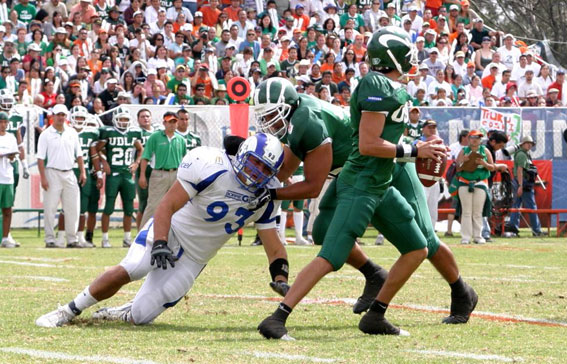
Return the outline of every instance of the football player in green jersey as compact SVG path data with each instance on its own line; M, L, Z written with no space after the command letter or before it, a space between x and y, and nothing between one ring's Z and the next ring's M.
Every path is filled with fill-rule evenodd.
M420 112L419 108L414 106L410 108L409 113L409 119L406 126L404 133L405 138L404 138L407 143L410 143L418 139L422 136L422 132L424 121L419 119L420 117Z
M100 129L99 139L91 147L91 160L97 174L97 186L102 186L102 176L98 173L102 168L99 152L105 147L106 153L106 158L110 166L106 179L105 190L106 201L101 221L102 229L102 248L111 247L108 237L108 232L110 220L110 216L114 211L116 196L120 193L124 211L123 226L124 232L123 247L129 247L131 242L131 228L133 209L133 204L135 197L135 184L133 176L139 165L143 149L141 142L142 136L139 128L130 128L131 116L126 108L120 106L115 109L112 116L114 127L107 126Z
M154 131L151 121L152 121L152 117L151 112L147 109L143 108L138 111L137 116L137 120L141 131L142 137L141 141L142 147L145 147L146 142ZM136 215L136 222L137 228L139 231L144 211L147 205L148 193L148 186L145 188L140 187L138 182L140 177L140 168L137 168L135 177L136 189L138 197L138 211ZM149 181L152 170L152 166L148 165L144 176L146 181Z
M93 235L96 222L96 217L100 196L100 192L97 186L97 178L93 171L90 161L90 145L99 139L99 125L84 106L74 106L70 112L70 117L71 125L74 127L78 134L84 161L85 169L88 173L84 186L79 185L80 191L80 214L78 232L78 247L86 247L90 248L94 247L93 241ZM78 179L79 179L79 168L73 168ZM82 235L86 224L86 235ZM89 216L85 219L85 213ZM98 174L102 175L101 170Z
M189 130L189 112L182 108L177 112L178 118L177 132L185 138L186 138L187 146L187 152L203 144L199 135L190 131Z
M405 35L396 28L388 27L375 33L369 45L368 54L372 70L361 82L352 97L351 106L352 125L355 130L353 150L334 187L337 191L338 199L335 204L337 211L326 232L322 249L317 258L301 271L291 289L278 309L258 326L261 334L268 338L287 338L285 322L292 309L324 275L341 267L347 259L357 237L361 236L369 223L378 228L398 249L402 255L392 268L388 277L371 306L370 311L362 318L359 328L365 333L398 335L407 333L392 325L383 316L390 301L413 272L427 255L431 237L425 237L423 230L430 223L429 219L421 219L421 225L416 222L414 209L419 208L424 195L418 195L413 205L405 199L396 188L391 186L394 168L394 158L406 156L436 158L446 152L445 148L432 142L421 143L413 147L396 144L402 135L407 117L407 101L411 100L404 88L397 82L411 67L412 47ZM450 250L436 246L437 252L433 255L445 257L444 265L435 263L433 257L429 258L440 272L464 297L466 320L476 304L476 295L458 276L458 271ZM421 187L408 183L403 189ZM324 199L335 192L330 189ZM453 281L447 278L456 272ZM423 214L422 208L416 213Z
M22 163L23 173L22 177L25 179L29 179L29 170L27 161L25 157L25 153L21 131L21 127L23 126L23 117L14 108L15 99L8 89L2 89L0 92L0 111L4 111L9 115L7 131L15 136L18 144L19 156L19 162L16 158L11 162L13 169L14 182L13 186L14 190L14 200L15 202L16 191L19 181L19 163ZM12 237L10 232L7 239L13 244L19 248L20 243L15 241Z

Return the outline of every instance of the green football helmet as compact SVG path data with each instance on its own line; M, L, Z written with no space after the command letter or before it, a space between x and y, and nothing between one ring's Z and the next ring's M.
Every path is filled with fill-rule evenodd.
M293 108L297 106L299 100L299 96L291 82L283 78L274 77L261 82L255 90L254 99L254 107L257 123L261 131L275 136L281 139L287 134L290 114Z
M374 33L367 46L367 57L370 68L378 71L386 69L391 69L396 70L403 75L410 71L412 67L418 65L417 51L415 47L411 42L407 35L400 29L394 26L387 26Z
M119 106L114 109L113 114L113 124L117 129L124 130L128 129L130 126L132 121L132 117L128 109L123 106Z

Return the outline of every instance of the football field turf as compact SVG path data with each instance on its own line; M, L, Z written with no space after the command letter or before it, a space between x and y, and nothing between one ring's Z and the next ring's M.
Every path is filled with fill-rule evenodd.
M391 322L410 332L410 337L367 336L357 329L360 316L352 314L352 303L360 295L364 282L362 274L347 266L323 279L301 304L297 306L287 322L289 333L296 341L264 340L255 329L260 321L276 309L279 298L268 286L270 279L267 260L262 247L250 247L254 231L247 228L243 246L239 247L234 237L213 259L197 280L191 292L173 308L166 311L150 325L137 327L125 323L92 321L89 317L97 308L124 303L133 298L142 282L133 282L111 299L87 310L69 326L55 329L38 328L33 324L37 317L69 301L106 268L118 263L128 251L124 248L100 249L46 249L34 230L13 231L14 237L23 244L19 249L0 249L0 363L373 363L490 363L511 362L534 363L566 363L567 356L567 238L537 238L497 239L493 244L461 246L458 238L446 239L458 260L462 276L479 294L479 303L468 324L452 326L440 324L450 305L450 289L428 262L424 262L390 305L387 316ZM363 240L366 244L363 248L376 263L388 269L399 255L388 242L383 246L373 246L376 230L369 230ZM298 271L316 255L320 248L288 246L291 283ZM121 245L121 231L113 230L110 239L115 247Z

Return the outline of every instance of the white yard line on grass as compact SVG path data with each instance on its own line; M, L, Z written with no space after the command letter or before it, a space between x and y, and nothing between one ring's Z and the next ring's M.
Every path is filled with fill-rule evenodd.
M313 357L302 355L294 355L278 353L253 351L255 352L244 352L244 354L253 356L257 358L268 359L272 358L279 359L283 359L293 361L309 362L326 363L332 363L337 361L340 359L329 358L325 358Z
M493 321L534 324L540 326L567 327L567 322L536 318L524 317L525 316L475 311L471 316ZM207 297L209 298L244 299L278 302L282 301L280 297L272 297L253 295L230 295L208 294L194 294L194 296ZM391 304L389 307L400 309L412 310L424 312L439 313L449 314L449 310L445 308L430 306L408 304L402 305ZM300 302L303 304L319 304L342 305L353 305L357 299L349 298L315 299L306 298Z
M550 266L542 266L524 265L506 264L502 264L478 263L465 263L460 265L482 266L491 266L508 268L523 269L534 269L555 270L564 269L564 267Z
M37 358L48 359L52 359L74 361L97 363L103 362L104 363L131 364L156 364L156 362L145 360L117 357L96 355L94 356L88 356L67 354L62 352L55 352L21 348L15 347L8 347L6 348L0 348L0 351L9 353L25 355Z
M42 267L51 268L55 268L59 267L57 265L42 263L36 263L22 262L8 261L0 260L0 264L5 264L16 265L27 266Z
M429 350L406 350L406 352L413 353L429 355L448 357L455 358L463 358L475 360L489 361L510 362L519 362L523 361L523 358L512 358L498 355L482 354L465 353L445 351Z
M11 259L26 260L34 261L47 262L66 262L71 260L75 260L77 259L72 257L58 258L47 258L39 257L19 256L12 256L8 257Z
M68 282L69 280L67 279L54 277L44 276L12 276L9 278L25 279L38 280L56 282Z
M479 280L499 282L509 282L532 283L562 284L564 283L557 281L539 280L526 278L525 276L519 276L502 278L500 277L468 277L467 275L466 279L473 280ZM365 280L364 276L360 275L340 274L328 274L323 278L330 279L360 280L363 281ZM426 279L431 279L431 277L426 276L417 274L413 274L411 278Z

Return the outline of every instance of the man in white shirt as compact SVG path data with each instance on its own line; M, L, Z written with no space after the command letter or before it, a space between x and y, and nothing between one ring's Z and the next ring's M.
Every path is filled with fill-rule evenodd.
M510 70L512 70L515 64L519 61L519 57L521 56L521 51L516 46L515 48L513 44L515 40L511 34L506 34L504 37L504 44L502 47L498 48L497 52L501 54L502 63Z
M506 87L509 81L510 81L511 71L509 70L504 70L502 73L501 78L500 80L496 80L491 91L491 94L497 98L498 100L505 96L506 92Z
M445 69L445 64L438 59L439 55L439 50L435 47L434 47L429 50L429 58L423 61L424 62L422 63L427 65L429 69L429 73L432 77L436 77L437 71L441 70L444 71Z
M78 239L77 232L79 219L80 197L79 187L73 169L75 161L79 169L79 182L82 186L86 180L86 176L78 134L74 129L66 125L68 111L65 105L59 104L53 107L54 123L39 136L37 155L42 188L45 192L43 200L44 208L45 241L48 248L59 247L56 243L54 231L54 219L60 199L65 213L65 228L68 247L76 247Z
M518 96L522 99L526 98L529 91L534 91L537 96L543 96L543 91L541 87L538 82L534 78L534 72L531 68L525 71L525 82L521 83L518 89Z
M461 75L463 78L466 74L467 64L464 62L465 58L465 53L461 51L457 51L455 54L455 59L452 64L455 74Z
M492 58L492 62L487 65L483 71L481 79L487 76L491 73L490 69L494 66L498 67L497 78L499 78L500 77L503 71L508 69L501 61L501 56L498 52L494 52Z
M515 64L512 70L511 76L511 80L517 83L519 83L523 82L525 73L526 71L529 67L527 67L527 59L526 55L521 55L519 58L519 62Z
M1 247L6 248L16 248L18 245L10 240L8 236L10 231L12 211L14 203L14 178L12 162L15 160L16 156L19 152L16 137L11 133L7 132L8 126L8 114L5 112L0 112L0 207L2 211L3 224Z
M533 70L534 72L534 76L538 77L541 69L541 66L536 62L534 60L534 56L532 52L528 50L525 54L526 56L527 63L527 67Z
M438 88L442 88L446 91L446 95L452 94L452 89L450 84L444 80L444 70L438 70L436 74L435 80L428 85L427 95L430 100L434 100L437 98Z
M154 23L158 20L158 12L160 9L160 0L151 0L150 2L151 6L148 6L145 11L145 20L146 24L150 24L150 25Z

